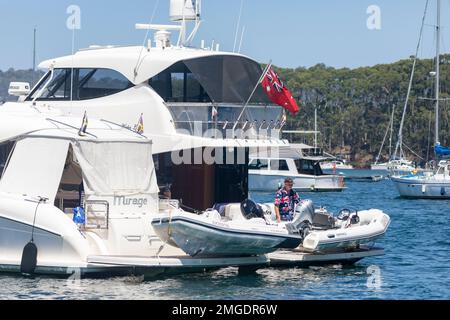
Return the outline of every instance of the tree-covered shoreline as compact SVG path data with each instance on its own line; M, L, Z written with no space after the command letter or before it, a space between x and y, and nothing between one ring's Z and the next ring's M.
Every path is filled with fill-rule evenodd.
M320 64L310 68L299 68L295 69L275 68L296 97L301 100L301 113L294 118L289 118L287 129L294 130L312 130L314 126L314 107L318 106L319 145L334 154L348 153L351 161L361 167L367 167L378 153L388 126L393 106L396 108L394 126L394 145L397 140L398 130L405 102L412 67L413 59L407 59L392 63L354 69L337 69ZM421 162L433 156L432 149L434 145L434 92L435 78L429 73L435 69L435 61L431 59L418 60L411 96L407 111L404 134L404 141L407 146L420 156L422 160L405 149L412 159ZM442 98L447 98L450 91L450 55L441 55L441 86ZM441 102L441 144L450 145L449 124L450 111L447 102ZM305 141L311 143L313 137L309 136ZM388 157L387 146L382 155Z

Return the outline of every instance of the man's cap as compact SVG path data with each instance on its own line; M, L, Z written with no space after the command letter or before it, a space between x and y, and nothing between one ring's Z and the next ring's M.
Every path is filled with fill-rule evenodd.
M287 183L293 183L293 179L291 178L286 178L284 182Z

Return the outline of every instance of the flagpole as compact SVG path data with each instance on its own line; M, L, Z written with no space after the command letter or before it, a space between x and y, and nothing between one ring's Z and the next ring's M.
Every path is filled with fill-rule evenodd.
M237 120L233 128L233 133L236 128L238 124L245 112L250 102L258 87L263 80L265 76L266 76L272 65L272 59L266 67L264 71L253 90L250 96L244 105L242 111L237 119Z

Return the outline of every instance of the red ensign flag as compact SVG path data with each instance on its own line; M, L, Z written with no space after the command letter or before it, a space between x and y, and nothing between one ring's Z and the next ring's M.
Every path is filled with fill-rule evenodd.
M297 114L300 110L298 105L292 94L284 84L279 78L277 74L270 67L262 81L262 85L265 91L272 102L276 104L281 106L293 114Z

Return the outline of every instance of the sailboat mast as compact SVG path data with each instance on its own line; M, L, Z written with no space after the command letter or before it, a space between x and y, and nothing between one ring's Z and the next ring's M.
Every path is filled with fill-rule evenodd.
M315 108L315 117L314 124L315 122L314 129L315 133L314 134L314 146L316 150L318 147L318 123L317 119L318 115L317 110L317 105Z
M436 94L435 127L435 134L436 142L435 140L436 145L440 143L439 132L439 117L440 95L440 45L441 23L441 0L437 0L437 14L436 37Z
M390 123L390 131L389 148L389 159L393 158L392 157L392 145L394 130L394 122L395 108L396 106L394 104L393 106Z

